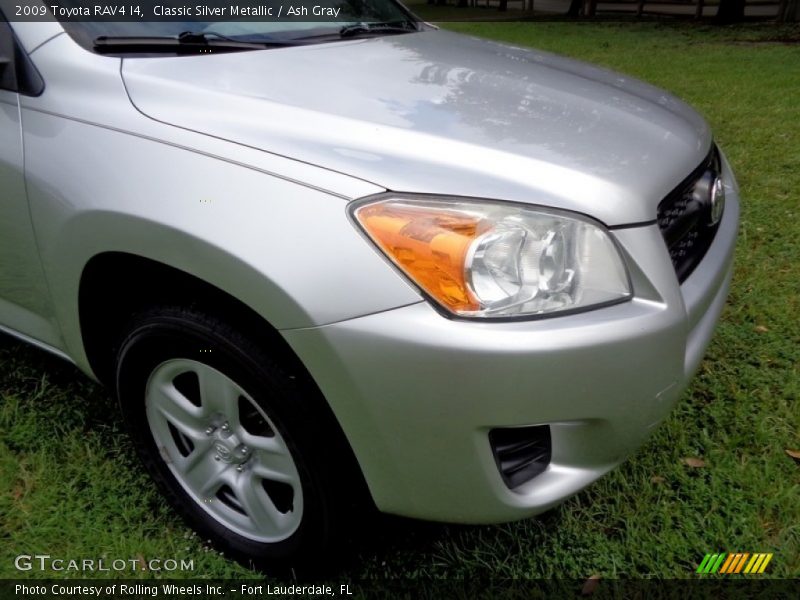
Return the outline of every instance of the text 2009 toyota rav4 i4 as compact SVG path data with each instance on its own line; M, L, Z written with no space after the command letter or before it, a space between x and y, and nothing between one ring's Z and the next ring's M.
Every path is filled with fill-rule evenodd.
M393 0L370 0L335 23L2 23L0 118L0 320L3 330L64 357L114 390L145 466L171 503L200 533L231 555L269 565L312 562L358 522L363 505L415 518L467 523L501 522L535 515L565 500L619 464L668 414L700 362L722 308L731 273L739 210L735 178L703 119L680 100L649 85L566 58L449 33L418 22Z

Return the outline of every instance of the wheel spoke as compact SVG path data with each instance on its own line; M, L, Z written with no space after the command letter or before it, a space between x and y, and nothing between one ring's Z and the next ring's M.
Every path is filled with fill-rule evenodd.
M248 434L243 437L244 443L253 450L253 467L266 479L291 483L295 482L298 478L293 460L288 453L283 441L276 437L253 436Z
M211 440L201 440L196 443L194 448L190 454L177 460L173 460L173 466L183 474L186 475L201 467L201 463L205 461L216 462L212 460L210 451L212 444Z
M276 436L272 437L260 436L253 435L244 431L241 436L244 443L251 448L259 451L264 454L279 455L287 455L285 443Z
M232 488L243 509L252 522L255 528L263 532L279 530L281 527L280 522L286 518L278 512L268 495L261 486L259 479L250 472L245 471L235 478Z
M270 455L265 459L265 455L258 453L252 458L252 469L253 473L264 479L279 482L290 484L295 484L297 480L293 466L288 459L284 459L275 455Z
M231 467L213 460L211 452L206 451L194 460L190 460L196 452L191 454L183 464L176 463L176 467L181 473L184 482L203 500L213 499L221 486L226 482L225 471Z
M150 388L150 398L154 408L170 423L180 432L194 440L203 439L205 427L200 410L189 402L171 383L162 383Z

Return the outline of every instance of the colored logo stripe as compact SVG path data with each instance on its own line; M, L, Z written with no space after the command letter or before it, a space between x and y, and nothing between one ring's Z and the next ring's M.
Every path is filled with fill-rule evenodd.
M714 554L706 554L695 572L699 574L713 574L717 573L724 574L759 574L764 572L767 565L773 557L773 553L756 553L751 555L750 553L718 553Z
M697 570L697 573L707 574L710 573L716 573L726 555L724 554L706 554L703 560Z
M730 573L739 573L744 566L745 561L749 558L749 553L744 553L740 555L740 559L736 562L735 567L731 567Z
M722 566L722 570L721 571L722 573L726 573L735 559L736 559L736 555L734 554L730 554L725 562Z
M757 572L758 574L763 573L767 565L771 560L773 556L773 553L769 553L767 554L761 554L760 556L763 561L760 564L755 566L758 567L758 570L753 569L753 573Z

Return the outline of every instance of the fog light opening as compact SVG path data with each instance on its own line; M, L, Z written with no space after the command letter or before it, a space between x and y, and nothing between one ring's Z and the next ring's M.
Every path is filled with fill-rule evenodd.
M552 451L551 436L549 425L512 428L499 428L489 431L489 440L497 467L506 486L512 490L531 480L546 470L551 460Z

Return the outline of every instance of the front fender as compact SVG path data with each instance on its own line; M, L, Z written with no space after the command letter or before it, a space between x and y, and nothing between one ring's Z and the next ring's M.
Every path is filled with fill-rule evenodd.
M347 201L341 197L238 164L157 141L32 110L26 114L25 145L29 198L40 251L66 353L82 368L87 367L79 327L78 292L81 273L91 257L104 252L123 252L148 258L189 273L229 293L253 309L277 329L310 327L331 323L420 301L418 293L358 234L346 215Z

